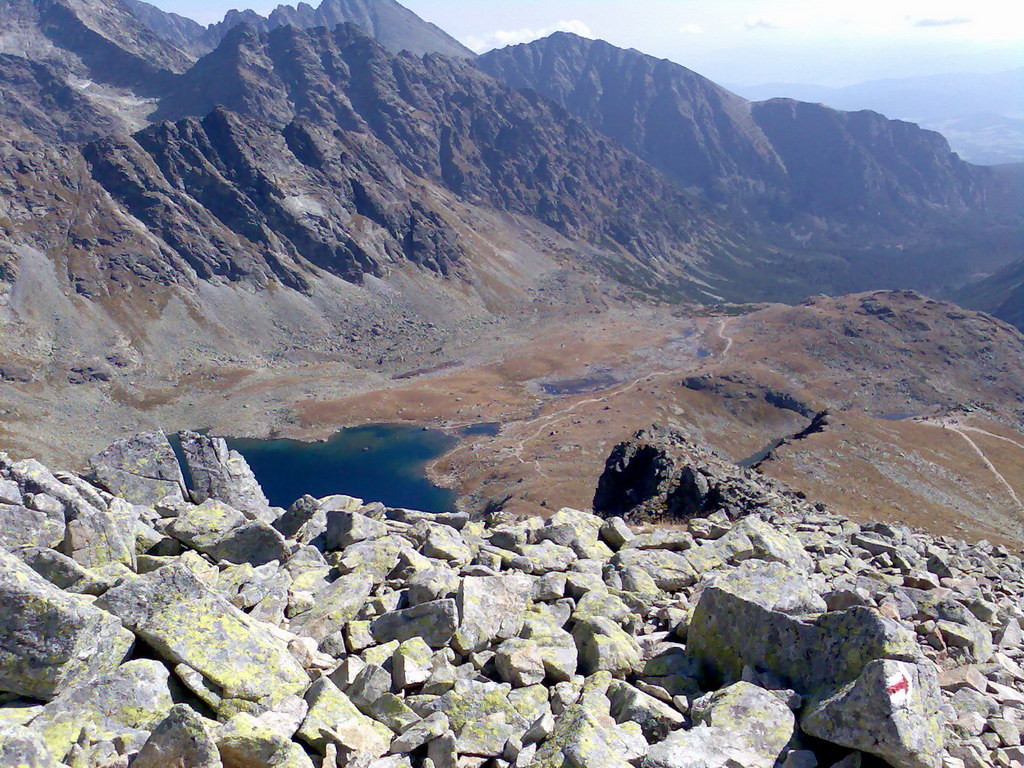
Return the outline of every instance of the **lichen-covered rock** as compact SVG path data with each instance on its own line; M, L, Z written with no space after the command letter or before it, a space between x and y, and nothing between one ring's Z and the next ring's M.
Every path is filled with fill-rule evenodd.
M825 605L805 577L781 563L747 562L709 583L702 592L688 629L688 649L695 657L705 660L715 672L726 679L738 680L746 665L766 670L793 683L801 692L814 691L844 683L856 678L868 663L879 658L914 660L920 658L921 652L913 636L894 622L869 609L857 607L842 612L824 613Z
M24 727L16 725L5 725L0 727L0 765L16 768L61 768L59 764L48 751L40 738L32 731Z
M522 687L534 685L543 681L546 675L543 647L531 640L520 638L515 638L504 641L496 650L495 661L500 678L516 687Z
M459 623L455 646L463 653L470 653L482 650L495 641L505 640L517 636L522 629L526 611L532 599L533 579L520 575L471 577L463 577L457 597Z
M720 741L726 745L756 759L744 764L750 768L773 768L793 736L796 724L794 715L788 706L777 697L759 687L743 682L739 682L721 690L709 694L693 703L690 715L696 724L706 724L719 734Z
M232 700L241 700L265 709L306 688L310 679L284 644L268 633L266 627L235 608L220 595L210 590L193 573L178 565L165 567L125 583L105 593L98 602L170 662L185 666L199 674L206 683L204 690L215 690L219 699L211 704L216 708L233 706Z
M356 543L384 538L389 532L387 526L381 522L355 511L344 509L339 509L326 512L326 527L325 544L327 549L334 550L342 550Z
M934 666L928 662L915 664L883 659L868 663L857 678L831 695L808 706L801 718L801 728L812 736L881 757L891 764L913 768L937 768L942 765L943 733L942 702Z
M32 730L40 734L51 755L62 761L85 727L93 727L93 740L110 740L136 729L151 730L168 715L173 704L171 693L168 684L169 672L161 663L150 660L135 660L126 663L113 672L69 689L47 704L37 718L32 721Z
M686 720L684 715L671 706L623 681L614 680L609 687L608 696L611 703L611 714L618 723L633 722L639 724L648 743L654 743L663 739L672 731L684 727Z
M501 715L506 723L514 724L524 732L531 723L516 707L510 699L512 689L510 685L477 680L457 679L450 690L427 705L425 713L441 712L448 717L452 729L456 732L468 723L497 713Z
M220 729L216 742L224 768L313 768L313 763L299 744L263 724L260 720L246 713L239 713L226 722Z
M19 504L0 503L0 546L10 550L25 546L40 547L50 547L54 542L56 528L47 514L41 511L27 508ZM63 539L63 520L59 528Z
M52 472L36 460L28 459L9 464L5 469L5 474L18 488L23 497L23 505L47 516L43 528L46 546L57 547L63 542L66 533L65 508L68 503L85 501L75 490L64 484L54 476ZM24 499L30 493L32 497L31 502Z
M391 664L393 681L397 689L402 690L414 687L425 682L429 679L432 668L432 650L421 637L414 637L400 644L393 653Z
M374 586L372 580L356 572L341 577L314 594L314 604L312 608L293 617L290 626L292 632L310 637L320 643L334 634L342 631L349 621L354 619L367 600Z
M455 600L445 599L427 603L423 603L406 609L391 612L379 617L372 622L370 628L372 634L379 644L395 640L402 642L418 636L432 648L442 648L450 642L458 627L458 613Z
M532 616L528 616L523 626L522 637L541 648L541 656L547 678L555 682L569 681L577 674L579 652L573 636L552 622Z
M112 494L135 504L153 505L169 496L173 500L184 500L185 483L176 457L163 432L156 431L136 435L116 442L89 459L89 478Z
M615 569L638 569L648 574L659 588L666 591L676 591L692 585L698 580L699 574L685 553L659 549L655 550L645 550L631 548L618 551L610 562Z
M78 684L92 680L117 668L130 651L134 639L115 617L98 609L81 597L66 594L42 578L21 561L6 552L0 551L0 662L0 690L47 700Z
M326 754L328 744L333 744L344 751L346 758L366 757L377 758L387 753L390 747L392 734L388 728L361 713L345 694L326 678L322 678L311 685L305 696L309 708L306 717L296 735L321 754Z
M174 706L166 718L161 721L132 762L132 768L185 768L222 768L222 762L216 745L203 718L187 705L179 704Z
M167 532L188 547L201 552L209 552L223 536L233 529L243 525L248 518L231 505L217 499L207 499L200 504L182 509L166 528Z
M205 554L215 560L238 564L247 563L256 566L287 559L291 551L284 538L277 530L262 520L251 520L240 511L223 502L210 499L199 505L185 507L166 527L167 532L187 546Z
M284 562L292 551L281 534L264 520L251 520L228 531L215 543L209 553L215 560L238 564L247 563L257 567L275 561Z
M771 768L780 760L795 731L795 718L789 708L776 697L764 690L748 683L740 682L701 698L694 703L692 713L694 727L687 730L676 730L665 739L651 747L643 761L644 768Z
M610 713L611 704L606 695L611 678L606 672L588 678L577 702L568 707L555 721L554 730L538 749L533 764L534 768L587 768L592 765L610 768L624 768L640 755L631 754L630 735L614 719Z
M259 519L269 523L276 517L270 508L269 502L246 461L238 452L229 450L224 439L186 431L180 433L181 448L191 476L193 500L198 503L211 499L219 500L234 507L253 519Z
M640 665L641 655L637 641L613 621L603 617L592 617L577 623L572 634L578 648L580 666L583 673L589 675L599 672L608 672L615 676L623 676L635 670Z

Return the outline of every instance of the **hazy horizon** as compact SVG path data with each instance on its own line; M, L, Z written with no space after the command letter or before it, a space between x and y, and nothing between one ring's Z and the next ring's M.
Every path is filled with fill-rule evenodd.
M557 31L568 31L673 60L724 84L749 85L776 82L841 86L877 79L966 72L995 72L1024 66L1024 5L1010 8L991 0L940 2L866 0L855 5L814 3L803 0L732 0L729 4L707 0L635 0L624 17L622 2L571 0L528 0L515 4L482 1L469 6L455 0L406 0L403 4L427 20L433 22L477 52L540 38ZM235 0L151 0L157 6L207 24L220 20L229 9L246 7ZM278 5L257 0L252 9L265 15Z

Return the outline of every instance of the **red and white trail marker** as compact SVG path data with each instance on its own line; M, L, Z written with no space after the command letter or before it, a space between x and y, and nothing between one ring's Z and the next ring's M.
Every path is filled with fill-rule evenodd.
M901 706L907 702L912 693L912 673L901 664L897 664L897 668L896 672L888 677L886 690L894 706Z

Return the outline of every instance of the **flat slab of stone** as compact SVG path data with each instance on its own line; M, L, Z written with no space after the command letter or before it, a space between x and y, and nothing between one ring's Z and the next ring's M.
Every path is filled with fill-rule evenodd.
M138 434L118 441L89 459L89 478L113 494L135 504L153 505L168 496L184 501L185 482L176 457L163 432L155 431Z
M127 656L134 642L133 634L124 628L116 617L95 607L85 599L59 590L14 556L0 549L0 654L0 690L44 700L48 700L71 687L115 670Z

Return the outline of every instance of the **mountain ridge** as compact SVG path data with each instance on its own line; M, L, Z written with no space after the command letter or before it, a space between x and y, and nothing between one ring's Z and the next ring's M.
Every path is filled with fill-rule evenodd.
M559 103L577 117L619 141L683 185L695 185L714 199L723 198L722 187L785 220L787 207L797 214L840 217L849 212L861 218L888 215L893 201L900 198L915 209L904 216L911 220L937 206L963 210L983 202L981 187L988 183L987 174L956 159L940 135L872 113L843 113L817 105L778 99L765 102L749 102L680 65L567 33L557 33L542 40L492 51L478 58L478 66L513 87L532 89ZM812 160L826 157L846 163L840 184ZM816 152L805 151L809 141L830 141ZM834 194L837 187L849 191L845 199Z
M281 4L264 16L251 10L229 10L222 21L205 26L176 14L169 14L142 0L126 0L133 13L162 38L198 56L208 53L217 47L230 30L241 24L246 24L258 32L268 32L280 26L290 25L305 29L322 26L331 28L343 23L354 23L394 53L407 50L416 55L432 53L468 58L476 57L474 53L434 24L426 21L394 0L323 0L315 7L302 1L293 6Z

